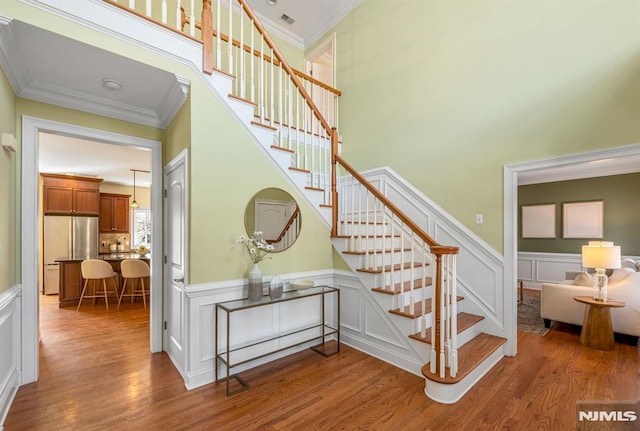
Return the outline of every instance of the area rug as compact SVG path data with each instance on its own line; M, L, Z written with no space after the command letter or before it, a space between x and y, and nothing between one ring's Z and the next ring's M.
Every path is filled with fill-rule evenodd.
M545 328L543 319L540 316L540 298L539 294L528 294L525 292L523 296L523 303L518 304L518 330L520 331L532 333L543 336L549 331L549 328Z

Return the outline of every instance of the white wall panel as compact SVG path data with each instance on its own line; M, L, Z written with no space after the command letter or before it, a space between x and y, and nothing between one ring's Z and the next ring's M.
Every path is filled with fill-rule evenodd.
M9 409L19 385L19 374L20 322L20 301L21 287L15 286L10 289L0 294L0 429L2 429Z

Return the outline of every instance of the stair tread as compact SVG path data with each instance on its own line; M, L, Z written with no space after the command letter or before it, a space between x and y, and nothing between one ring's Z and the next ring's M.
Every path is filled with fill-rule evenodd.
M248 99L244 98L241 97L233 94L230 94L227 96L236 100L241 101L254 106L257 106L257 104Z
M394 283L393 289L389 289L390 286L380 287L373 288L372 291L393 295L402 293L400 288L402 283ZM413 280L414 289L423 287L423 282L425 281L422 277L417 279ZM412 281L405 281L403 291L406 292L410 290ZM426 285L428 286L432 284L432 277L426 277Z
M325 189L316 187L309 186L305 186L306 191L307 190L323 192L325 191Z
M271 145L271 148L274 149L281 151L287 152L290 153L295 153L295 151L291 149L275 145Z
M374 236L370 234L367 238L371 239L390 238L400 238L400 235L396 234L392 235L390 234L386 234L380 235L378 234ZM346 238L357 237L359 236L351 235L339 234L331 237L334 238Z
M394 271L404 269L409 269L413 266L414 268L418 268L424 265L429 263L420 262L416 262L412 263L408 262L407 264L406 262L402 268L401 264L397 264L393 265L393 268L389 265L384 266L384 272ZM359 268L355 271L361 272L378 274L383 272L383 267L376 267L371 269L363 268Z
M375 222L372 220L368 222L366 221L359 221L343 220L339 223L346 224L352 224L371 225L377 225L388 224L387 222L379 221L375 221ZM359 235L362 236L366 236L364 235Z
M311 171L306 169L295 167L290 167L287 169L294 171L296 171L306 173L310 173Z
M470 313L461 312L457 314L457 333L459 334L470 327L484 319L484 317L482 316L470 314ZM422 337L420 332L408 336L411 338L426 343L431 344L431 327L426 329L425 337Z
M447 376L442 378L436 373L430 373L430 363L425 364L422 368L422 373L427 379L444 384L453 384L460 381L476 368L488 357L505 343L507 339L487 334L483 332L458 349L458 356L459 360L458 367L458 372L456 377Z
M425 299L425 309L424 313L422 311L422 301L418 301L414 303L414 311L412 314L410 311L410 305L404 306L397 309L389 310L390 313L404 317L411 318L413 319L419 317L423 314L429 313L432 311L432 298ZM457 296L457 301L464 299L462 296Z
M277 128L268 124L266 124L256 121L251 121L251 124L254 125L261 127L262 127L275 131L277 130Z
M377 249L377 250L355 251L343 251L342 253L346 254L365 255L367 252L371 254L375 254L390 253L392 250L390 249ZM394 247L393 252L400 252L404 251L407 252L411 251L411 248L406 248L402 249L398 247L399 248L395 248Z

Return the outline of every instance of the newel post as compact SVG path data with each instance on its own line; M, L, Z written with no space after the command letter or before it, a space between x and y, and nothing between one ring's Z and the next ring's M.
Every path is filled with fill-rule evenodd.
M203 0L201 36L203 41L203 72L211 75L213 71L212 50L213 52L212 23L213 19L211 5L211 0Z
M337 130L334 126L331 131L331 188L332 210L332 221L331 236L336 237L338 233L338 203L337 180L337 161L336 157L338 153L338 134Z

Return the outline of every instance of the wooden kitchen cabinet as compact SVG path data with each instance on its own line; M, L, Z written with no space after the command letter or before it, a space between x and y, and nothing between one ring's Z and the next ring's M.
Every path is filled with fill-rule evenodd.
M129 209L129 201L130 195L106 193L100 193L100 209L99 224L101 233L129 233L130 224Z
M99 187L102 179L95 178L77 177L55 174L41 174L43 181L43 203L45 215L86 215L95 216L99 215L100 205L100 196Z

